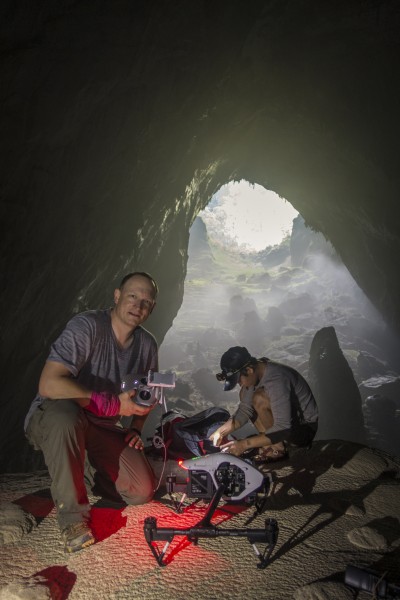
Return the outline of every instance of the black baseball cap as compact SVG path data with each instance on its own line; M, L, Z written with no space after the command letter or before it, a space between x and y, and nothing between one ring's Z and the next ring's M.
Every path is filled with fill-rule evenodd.
M231 348L222 355L220 362L221 372L216 375L216 378L220 381L225 381L224 387L224 391L228 391L234 388L239 381L241 370L257 360L251 355L245 347L236 346Z

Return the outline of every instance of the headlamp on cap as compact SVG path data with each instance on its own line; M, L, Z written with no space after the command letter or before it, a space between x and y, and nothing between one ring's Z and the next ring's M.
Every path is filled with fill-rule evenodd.
M251 363L248 362L238 369L233 371L229 370L222 369L221 372L216 374L217 381L225 381L224 387L224 391L229 391L233 389L238 383L243 370Z

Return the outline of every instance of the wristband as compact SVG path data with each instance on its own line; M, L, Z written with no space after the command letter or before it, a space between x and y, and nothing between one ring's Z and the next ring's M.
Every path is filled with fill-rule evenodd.
M110 393L104 392L92 392L89 405L83 407L90 412L98 416L105 417L111 417L119 415L120 405L120 401L118 396Z

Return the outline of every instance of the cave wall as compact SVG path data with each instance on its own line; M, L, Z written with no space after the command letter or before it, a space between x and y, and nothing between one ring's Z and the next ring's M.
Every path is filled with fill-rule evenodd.
M0 6L1 72L1 210L3 229L1 240L1 326L2 404L0 469L14 471L32 467L32 458L22 435L22 424L51 341L74 312L111 304L112 292L122 275L132 269L148 269L160 283L159 306L147 324L161 342L181 304L187 257L188 231L195 217L221 185L236 177L259 183L288 199L310 225L328 238L358 283L383 314L390 327L400 328L399 293L399 177L397 150L400 129L398 105L399 79L398 71L400 10L397 1L353 0L336 2L243 0L140 1L124 0L7 0Z

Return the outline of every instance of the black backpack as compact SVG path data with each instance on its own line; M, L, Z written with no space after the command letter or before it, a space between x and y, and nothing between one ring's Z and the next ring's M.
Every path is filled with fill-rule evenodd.
M188 417L177 411L171 410L161 416L161 424L158 426L152 439L152 450L163 455L166 449L167 458L177 459L181 458L184 459L220 451L208 439L216 429L230 418L230 414L227 410L215 407L211 407L192 416Z

